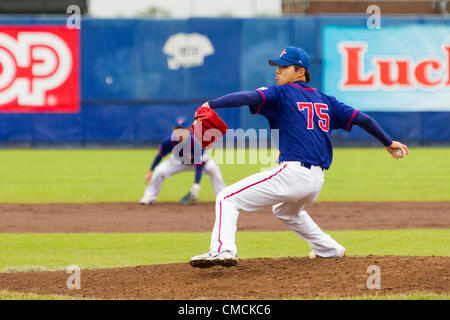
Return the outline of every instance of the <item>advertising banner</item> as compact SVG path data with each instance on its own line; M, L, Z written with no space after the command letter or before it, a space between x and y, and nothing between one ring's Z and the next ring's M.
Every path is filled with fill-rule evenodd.
M324 92L334 96L345 103L363 111L450 111L450 25L415 25L389 26L385 28L371 30L365 27L356 27L328 25L323 28L323 66L322 71Z
M79 31L75 29L69 29L65 26L24 26L0 25L0 112L7 113L75 113L79 111Z

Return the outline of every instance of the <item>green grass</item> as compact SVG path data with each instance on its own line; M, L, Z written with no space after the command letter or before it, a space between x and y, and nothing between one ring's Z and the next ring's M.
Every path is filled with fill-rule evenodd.
M2 251L0 258L0 272L36 270L63 270L70 265L77 265L82 269L107 268L181 262L187 262L192 256L209 251L210 232L200 233L144 233L124 234L120 233L100 234L96 233L48 234L0 234L0 247ZM450 256L450 242L442 239L450 239L450 229L437 229L435 230L386 230L364 231L334 231L328 233L348 249L348 255L377 255ZM245 232L236 233L239 258L302 256L307 256L310 250L306 242L297 237L294 233L289 231L277 232Z
M5 290L0 290L0 300L87 300L82 298L62 295L41 295L29 293L10 292Z
M134 202L139 200L144 190L143 179L156 153L156 150L125 149L115 150L21 150L0 150L0 203L72 203L95 202ZM331 168L326 173L325 184L317 201L450 201L450 148L411 148L409 157L396 161L382 148L336 148L334 154L334 161ZM178 201L187 191L193 183L193 172L185 172L169 178L164 181L158 201ZM256 164L220 164L225 183L230 184L259 171L265 166ZM202 179L201 201L211 201L215 199L209 178L206 174ZM256 155L254 150L245 152L241 150L238 155L247 160ZM271 158L275 160L279 152L274 152Z
M370 295L351 297L331 297L319 298L307 299L310 300L450 300L450 295L431 293L424 293L405 294L395 295ZM42 295L27 293L11 292L4 290L0 290L0 300L90 300L84 298L61 295ZM284 300L304 300L306 299L290 298Z
M331 169L326 173L325 183L318 201L450 201L450 148L409 148L409 154L406 158L397 160L392 158L385 150L377 148L373 149L336 149L334 159Z
M351 297L336 297L316 298L311 299L313 300L450 300L450 295L439 294L431 293L424 293L405 294L395 295L370 295ZM76 297L60 295L42 295L26 293L12 292L0 290L0 300L90 300L87 299ZM285 299L286 300L303 300L301 299L293 298Z
M406 294L392 295L369 295L350 297L340 298L342 297L336 297L316 298L313 300L450 300L450 295L432 293L422 292L417 293Z

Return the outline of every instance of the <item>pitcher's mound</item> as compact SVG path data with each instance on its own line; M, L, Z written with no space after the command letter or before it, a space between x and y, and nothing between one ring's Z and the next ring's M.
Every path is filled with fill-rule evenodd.
M343 297L370 295L385 295L415 293L427 293L450 294L450 258L444 257L374 256L361 257L351 256L338 259L310 259L305 257L241 259L235 267L228 267L217 266L205 269L193 268L188 262L172 264L96 270L81 270L81 290L67 289L67 280L70 275L64 271L46 272L6 273L0 274L0 290L44 294L58 294L100 299L218 299L222 300L235 299L271 299L294 298Z

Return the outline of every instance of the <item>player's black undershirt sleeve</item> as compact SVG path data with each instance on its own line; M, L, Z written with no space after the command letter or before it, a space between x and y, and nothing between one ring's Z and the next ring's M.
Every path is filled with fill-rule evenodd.
M231 93L213 100L207 101L212 109L217 108L236 107L246 105L258 105L262 102L262 98L261 94L254 90L252 91L242 91Z
M358 112L355 118L353 123L359 126L376 138L385 146L388 146L392 144L392 140L384 131L376 121L372 118L366 114L362 112Z

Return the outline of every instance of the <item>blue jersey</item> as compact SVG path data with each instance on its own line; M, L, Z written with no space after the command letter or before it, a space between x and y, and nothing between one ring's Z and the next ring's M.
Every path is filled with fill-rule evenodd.
M262 102L258 105L250 105L250 111L254 114L261 114L269 120L270 129L279 129L279 162L288 161L299 161L319 166L325 169L330 167L332 160L332 153L331 132L335 129L351 130L357 110L340 102L333 97L327 95L316 89L309 86L303 81L296 82L280 86L263 87L256 90L262 95Z

